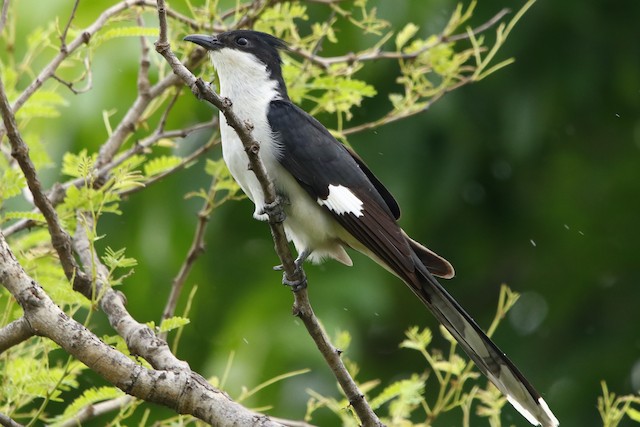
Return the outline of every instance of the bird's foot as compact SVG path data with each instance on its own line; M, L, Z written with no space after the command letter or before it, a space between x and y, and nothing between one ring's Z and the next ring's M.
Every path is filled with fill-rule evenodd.
M297 292L302 290L307 287L307 280L303 270L297 270L293 277L299 277L296 279L288 279L286 272L283 274L282 283L284 285L290 287L293 292Z
M270 203L265 203L257 214L262 215L266 214L268 217L270 223L281 223L285 221L286 217L283 207L283 200L279 195L274 202Z
M305 260L307 259L311 252L307 250L305 250L296 258L294 262L294 266L296 271L297 272L302 270L302 266ZM274 272L275 271L284 271L284 265L280 264L273 267Z
M283 285L291 287L292 291L296 292L303 289L307 287L307 281L306 276L302 267L303 264L311 252L304 250L298 257L294 262L294 272L292 276L298 279L289 279L286 272L283 273L283 277L282 281ZM278 265L273 267L274 270L279 271L283 271L284 269L283 265Z

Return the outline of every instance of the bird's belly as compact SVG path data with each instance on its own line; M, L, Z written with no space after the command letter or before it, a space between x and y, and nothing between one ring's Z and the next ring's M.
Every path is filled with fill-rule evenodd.
M286 218L283 224L288 240L292 242L299 254L305 251L313 251L308 259L316 263L328 257L337 259L350 266L351 261L342 247L342 243L349 239L345 237L347 233L332 217L327 211L318 204L282 166L271 152L263 146L260 153L261 159L282 200ZM233 129L226 124L221 126L222 152L224 160L230 172L243 191L255 205L254 218L261 220L267 220L268 216L262 212L265 204L262 188L255 175L249 168L247 155L239 138Z

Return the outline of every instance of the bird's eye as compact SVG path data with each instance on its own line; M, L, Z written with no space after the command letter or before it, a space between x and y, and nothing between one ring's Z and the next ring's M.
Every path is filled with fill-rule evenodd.
M241 46L246 46L248 44L248 40L247 39L243 37L240 37L236 39L236 44L240 45Z

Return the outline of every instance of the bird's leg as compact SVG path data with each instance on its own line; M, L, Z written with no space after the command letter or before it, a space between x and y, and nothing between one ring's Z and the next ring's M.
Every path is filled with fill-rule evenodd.
M296 270L296 272L298 272L302 270L302 266L311 253L312 252L308 249L304 249L303 252L299 254L299 255L294 262Z
M306 276L302 267L303 263L312 252L308 250L304 250L296 259L294 262L295 268L294 273L294 277L299 277L294 280L288 279L286 271L283 275L282 284L291 287L292 291L296 292L303 289L307 287L307 281ZM274 267L274 270L282 271L284 266L280 265Z

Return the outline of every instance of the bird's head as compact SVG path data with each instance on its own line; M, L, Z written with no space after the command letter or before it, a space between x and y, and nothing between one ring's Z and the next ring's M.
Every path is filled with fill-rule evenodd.
M266 78L277 81L280 91L286 95L286 90L282 76L281 61L279 50L286 48L286 44L281 40L267 33L249 30L235 30L213 35L203 35L197 34L185 36L184 40L192 42L206 49L210 54L213 65L217 72L220 79L221 85L225 85L225 81L237 81L241 79L249 79L245 82L255 82Z

